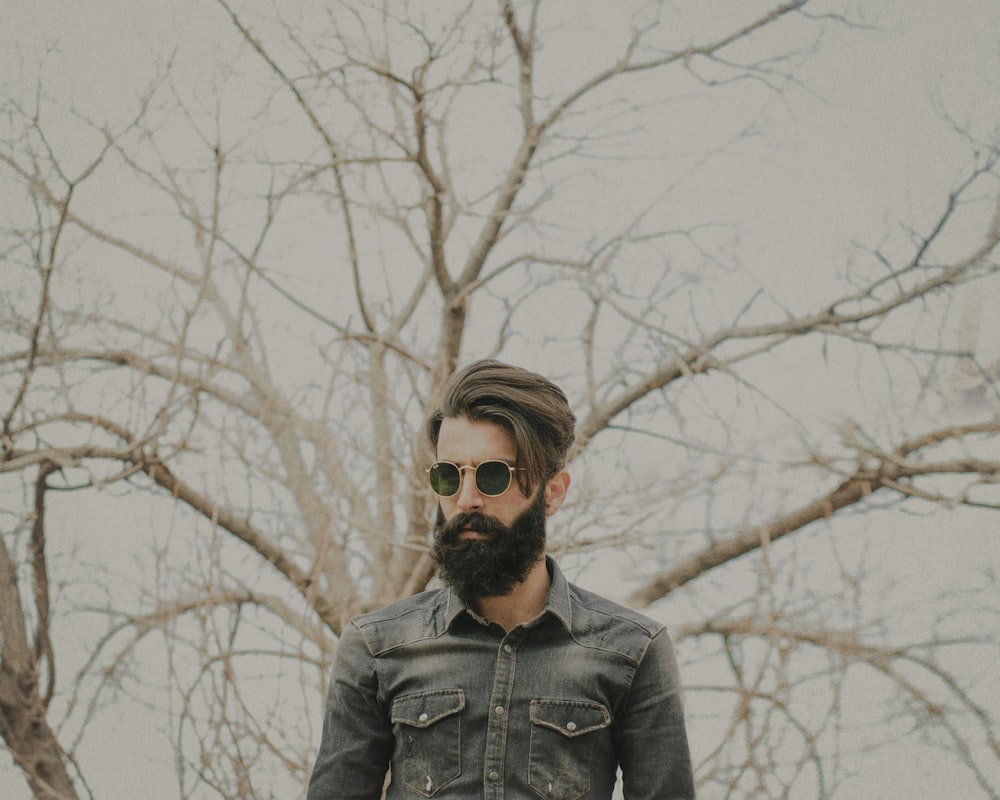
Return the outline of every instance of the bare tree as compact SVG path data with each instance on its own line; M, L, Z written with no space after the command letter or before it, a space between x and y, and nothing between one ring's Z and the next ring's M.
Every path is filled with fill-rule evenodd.
M831 797L850 771L848 734L861 726L871 748L905 729L943 748L987 797L999 797L996 710L975 678L952 667L952 651L988 649L996 634L995 576L952 597L927 598L939 615L918 640L901 640L879 609L882 584L859 544L890 514L976 513L996 519L1000 429L995 365L948 337L944 324L959 286L986 293L996 286L1000 238L999 143L966 130L970 164L936 212L872 247L855 247L847 264L800 265L823 276L822 300L789 305L741 265L734 226L674 216L670 167L656 191L622 210L619 171L649 162L672 97L694 92L794 92L797 71L825 30L850 28L848 17L821 14L806 0L767 4L688 34L641 2L602 32L602 47L580 59L583 33L565 30L567 8L541 3L304 7L296 19L264 19L217 0L228 37L212 103L185 86L171 63L123 124L105 125L72 108L72 130L86 158L64 151L62 109L44 96L6 99L0 167L21 203L3 228L2 260L11 287L1 299L2 483L10 504L0 532L0 734L36 797L88 796L83 749L92 726L128 696L155 709L176 752L179 797L258 798L293 792L307 780L328 668L342 624L352 615L429 587L434 577L427 544L434 504L423 484L422 421L459 361L491 355L540 366L571 391L579 419L573 502L556 518L550 547L569 560L596 557L629 573L632 604L676 620L692 716L711 748L696 755L704 794L719 797ZM131 588L63 562L54 593L51 510L66 516L96 496L108 510L140 497L157 520L137 537ZM853 363L859 391L889 398L822 430L790 409L790 399L829 364ZM56 673L58 616L105 620L75 674ZM851 685L864 669L877 677L882 711L858 718ZM97 530L59 531L59 552L87 552ZM953 392L956 369L975 385L975 408ZM775 31L797 42L776 50Z

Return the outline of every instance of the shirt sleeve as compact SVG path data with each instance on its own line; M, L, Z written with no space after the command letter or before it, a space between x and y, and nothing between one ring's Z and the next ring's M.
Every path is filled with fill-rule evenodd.
M627 698L614 723L616 747L623 777L624 799L631 800L694 800L693 773L683 711L679 671L673 647L666 629L661 629L651 640L638 666Z
M361 632L354 624L348 623L339 641L327 697L320 747L308 787L306 800L377 800L381 798L393 747L393 733L387 710L380 701L375 658L369 651Z

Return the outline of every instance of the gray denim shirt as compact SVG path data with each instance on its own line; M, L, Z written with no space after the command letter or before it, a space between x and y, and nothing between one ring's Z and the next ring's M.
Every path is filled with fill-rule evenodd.
M340 640L330 685L320 747L306 800L379 800L388 768L392 770L386 799L451 798L501 800L609 800L620 765L627 800L689 800L695 796L676 659L664 625L567 582L555 562L548 560L552 584L543 614L509 632L478 617L448 589L428 591L350 621Z

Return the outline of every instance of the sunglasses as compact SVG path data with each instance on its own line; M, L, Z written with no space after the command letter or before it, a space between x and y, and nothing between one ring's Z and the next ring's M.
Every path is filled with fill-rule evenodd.
M475 478L476 487L480 494L490 497L496 497L505 493L511 485L514 472L520 469L499 460L487 460L476 466L459 466L450 462L436 462L427 471L431 488L440 497L451 497L458 494L461 487L463 471L471 470Z

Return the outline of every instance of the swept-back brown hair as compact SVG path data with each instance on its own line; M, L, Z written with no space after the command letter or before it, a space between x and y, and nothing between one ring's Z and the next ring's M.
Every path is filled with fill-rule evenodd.
M487 421L499 425L511 434L515 441L517 451L518 483L524 494L530 495L536 483L544 482L565 466L567 453L574 440L575 417L562 390L546 378L533 372L495 360L482 360L470 364L452 376L445 388L440 407L428 418L426 432L432 448L436 451L441 424L445 418L464 417L474 421Z

